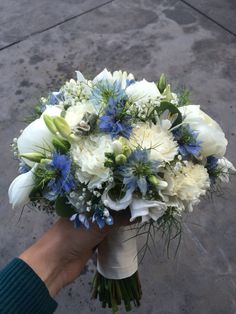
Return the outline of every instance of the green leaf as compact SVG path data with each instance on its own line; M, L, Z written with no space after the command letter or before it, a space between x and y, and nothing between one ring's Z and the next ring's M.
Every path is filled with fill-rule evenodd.
M68 218L72 216L72 215L76 213L75 209L71 206L73 205L68 204L68 201L66 197L58 197L56 200L55 205L55 209L58 216L63 217L68 217Z

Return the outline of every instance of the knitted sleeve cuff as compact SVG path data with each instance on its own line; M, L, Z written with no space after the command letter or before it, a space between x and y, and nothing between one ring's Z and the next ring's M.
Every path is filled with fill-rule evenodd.
M39 277L32 269L31 267L22 260L18 258L14 258L10 263L5 266L0 272L0 313L5 314L12 314L21 313L28 314L32 313L37 314L49 314L54 312L57 306L57 304L51 297L45 284Z

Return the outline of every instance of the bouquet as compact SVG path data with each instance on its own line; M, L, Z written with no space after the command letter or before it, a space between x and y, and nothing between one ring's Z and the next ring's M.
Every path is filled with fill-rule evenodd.
M9 190L9 198L13 208L21 207L30 204L39 209L49 212L56 212L59 216L68 217L74 222L76 228L90 228L91 224L97 224L100 228L113 224L114 212L124 210L129 213L131 222L136 222L135 226L121 227L110 234L97 249L97 271L93 282L92 297L99 298L103 307L110 306L115 313L123 300L127 311L131 309L131 302L139 306L142 292L138 274L138 266L136 238L142 228L147 229L147 237L150 237L151 228L161 231L169 240L179 235L181 231L181 217L184 212L191 211L204 195L218 190L220 183L229 181L229 175L236 170L231 162L224 157L226 151L227 141L221 128L214 120L201 110L199 105L190 104L187 92L173 93L163 73L157 82L149 82L144 79L139 81L131 74L120 71L110 72L105 69L92 80L88 80L78 71L76 80L72 79L64 84L58 92L51 92L47 98L41 98L36 108L34 120L13 141L14 154L19 161L19 174L11 184Z

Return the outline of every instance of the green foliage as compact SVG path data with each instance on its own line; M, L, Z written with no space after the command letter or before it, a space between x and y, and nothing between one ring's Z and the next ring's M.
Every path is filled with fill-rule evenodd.
M58 197L55 202L55 209L58 216L63 217L69 218L70 217L74 214L76 213L75 209L69 204L67 198L65 197Z
M189 90L187 89L183 89L178 95L178 99L179 99L178 103L178 107L186 106L190 104L190 94L191 94Z

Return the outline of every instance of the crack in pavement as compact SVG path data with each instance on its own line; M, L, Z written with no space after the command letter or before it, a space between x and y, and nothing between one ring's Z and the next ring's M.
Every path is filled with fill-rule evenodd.
M11 47L24 41L35 35L40 34L63 24L79 17L86 14L94 11L111 3L115 1L116 0L110 0L97 6L87 10L81 13L67 18L55 24L40 30L34 32L28 35L24 36L20 39L4 46L0 48L0 52ZM213 18L209 16L205 13L199 9L189 3L185 0L178 0L181 2L207 19L228 33L236 37L236 33L235 33Z
M200 14L204 17L206 18L224 30L235 37L236 37L236 33L235 33L216 20L200 10L201 9L196 8L196 7L189 3L185 0L178 0L187 6Z
M110 0L108 1L103 3L97 6L87 10L79 14L71 16L55 24L40 30L34 32L28 35L24 36L18 40L6 45L7 46L0 47L0 52L4 50L22 42L26 40L35 35L40 34L52 29L65 23L75 19L86 14L96 10L113 2L115 0Z

